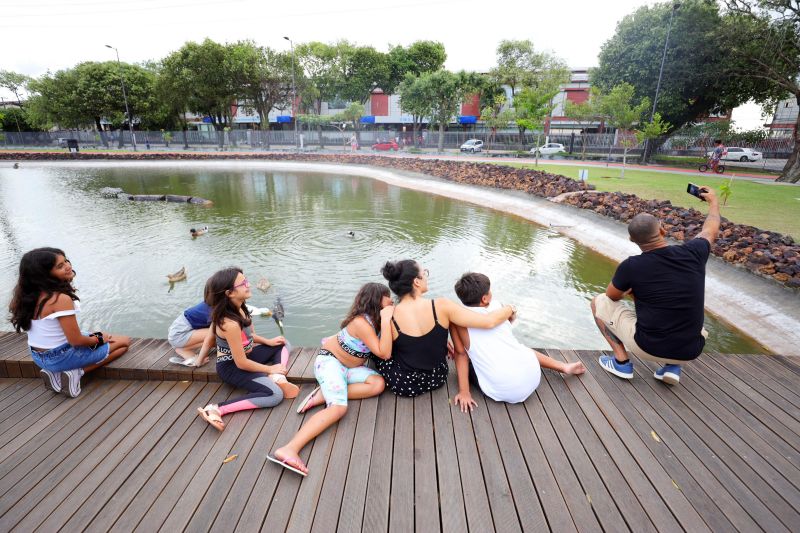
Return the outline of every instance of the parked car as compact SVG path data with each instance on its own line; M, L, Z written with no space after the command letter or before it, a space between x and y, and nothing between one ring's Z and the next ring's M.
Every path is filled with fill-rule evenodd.
M397 143L393 140L387 141L380 141L372 145L372 150L383 151L387 151L391 150L398 151L399 147Z
M762 152L757 152L750 148L734 147L728 147L726 153L722 156L721 160L748 162L753 162L761 160L763 156ZM711 157L713 151L706 152L706 157Z
M482 151L483 141L478 139L470 139L460 146L460 152L468 152L473 153Z
M535 147L530 150L530 153L535 153L538 151L540 155L552 155L560 153L564 153L566 151L564 145L559 143L547 143L544 145L539 147Z

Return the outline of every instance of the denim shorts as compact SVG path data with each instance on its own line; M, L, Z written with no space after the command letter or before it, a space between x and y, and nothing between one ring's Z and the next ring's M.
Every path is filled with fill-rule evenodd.
M80 368L84 368L102 361L107 358L109 351L109 344L107 343L95 348L78 346L74 347L67 343L44 352L38 352L30 350L31 356L35 364L40 368L54 372L58 372Z

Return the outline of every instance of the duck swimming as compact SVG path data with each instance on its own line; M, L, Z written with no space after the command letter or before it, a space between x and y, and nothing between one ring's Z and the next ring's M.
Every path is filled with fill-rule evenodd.
M185 267L182 267L180 270L172 274L168 274L167 277L170 283L174 283L178 281L182 281L187 279L187 272Z

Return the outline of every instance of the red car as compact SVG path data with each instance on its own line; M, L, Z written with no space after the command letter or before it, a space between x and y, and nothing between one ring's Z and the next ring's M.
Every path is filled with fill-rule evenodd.
M397 151L399 150L399 145L393 140L388 141L381 141L377 143L372 145L372 150L383 151L388 151L392 150Z

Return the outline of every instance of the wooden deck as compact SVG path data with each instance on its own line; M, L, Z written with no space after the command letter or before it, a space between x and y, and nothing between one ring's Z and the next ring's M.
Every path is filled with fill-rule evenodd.
M668 387L652 379L652 365L636 361L636 377L629 383L604 373L595 362L599 352L547 351L552 357L584 361L590 371L580 378L565 378L546 370L537 392L523 404L498 404L473 391L479 406L469 416L455 409L449 400L455 393L455 375L444 388L415 399L397 398L391 394L352 403L346 418L303 450L312 473L304 479L265 460L268 452L288 440L305 418L295 413L296 401L286 401L275 408L238 413L226 418L227 428L220 434L197 417L195 408L230 396L234 390L193 373L171 381L172 369L159 368L145 355L146 347L167 351L160 342L142 341L130 359L151 362L139 379L122 379L130 369L117 368L85 381L82 396L73 400L44 389L40 379L0 378L0 531L209 531L418 531L422 532L557 531L799 531L800 523L800 361L782 357L707 354L686 366L680 386ZM307 371L311 352L302 350L295 364ZM0 338L0 355L16 344L6 336ZM5 366L26 371L21 356Z

